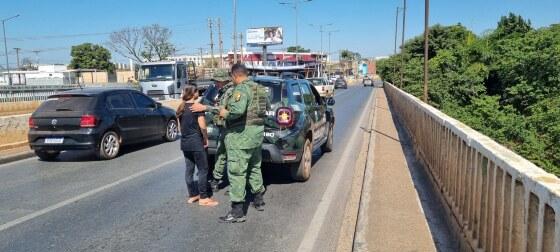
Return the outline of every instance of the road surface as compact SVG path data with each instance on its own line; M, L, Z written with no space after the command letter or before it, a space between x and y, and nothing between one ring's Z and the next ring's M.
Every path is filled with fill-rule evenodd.
M323 155L316 153L311 179L304 183L292 183L288 177L289 173L278 166L264 165L264 173L267 190L265 198L267 204L265 212L258 212L251 208L247 211L248 222L239 224L221 224L217 219L229 210L227 187L214 195L221 204L214 209L185 204L184 163L178 142L169 143L157 142L124 148L124 154L113 160L97 161L86 152L64 152L56 162L44 162L31 158L0 166L0 251L293 251L306 246L312 246L314 251L332 251L335 247L349 189L355 160L361 141L350 141L352 134L360 130L359 123L364 108L374 90L370 87L352 86L345 90L337 90L335 110L336 119L334 151Z

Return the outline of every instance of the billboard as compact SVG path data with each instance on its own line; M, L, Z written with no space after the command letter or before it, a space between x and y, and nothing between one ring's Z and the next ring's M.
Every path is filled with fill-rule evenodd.
M252 28L248 29L246 34L247 44L256 46L261 45L271 45L282 44L283 40L283 32L282 27L265 27L261 28Z

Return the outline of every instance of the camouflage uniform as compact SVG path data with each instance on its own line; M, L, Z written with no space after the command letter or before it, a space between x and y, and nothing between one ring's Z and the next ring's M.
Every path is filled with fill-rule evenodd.
M246 194L246 184L248 181L252 193L257 194L264 192L263 180L261 170L261 148L264 136L264 123L260 120L254 118L254 111L252 111L253 97L252 89L253 85L259 85L250 80L246 80L234 87L227 100L226 109L228 112L224 118L226 121L226 132L224 141L227 154L228 177L230 184L230 200L235 203L244 202Z
M212 119L214 124L217 126L220 133L217 145L215 165L214 164L213 175L214 179L219 180L223 178L227 157L226 155L224 139L225 133L225 128L224 130L225 123L224 119L219 117L219 109L227 104L227 99L231 94L231 92L234 86L232 82L230 82L224 86L220 89L218 97L219 97L218 106L211 106L207 105L207 111L214 114ZM214 73L212 80L217 81L223 82L227 81L231 81L229 75L227 70L219 69Z

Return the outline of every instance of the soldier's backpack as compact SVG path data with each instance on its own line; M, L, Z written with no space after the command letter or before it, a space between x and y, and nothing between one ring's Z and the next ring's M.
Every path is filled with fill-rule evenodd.
M269 94L268 93L267 88L261 85L255 83L251 83L250 87L252 94L253 99L249 106L247 116L247 123L253 125L264 125L264 118L266 118L266 113L270 108Z

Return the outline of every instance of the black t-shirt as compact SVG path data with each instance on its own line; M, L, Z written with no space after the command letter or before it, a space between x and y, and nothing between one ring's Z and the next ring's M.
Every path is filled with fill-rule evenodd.
M204 112L199 112L193 113L190 109L193 103L187 103L184 111L180 119L181 125L181 150L186 151L204 151L203 137L201 131L198 121L198 117L204 117Z

